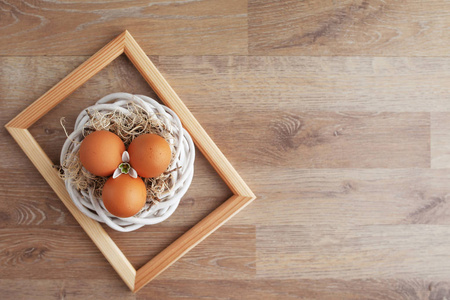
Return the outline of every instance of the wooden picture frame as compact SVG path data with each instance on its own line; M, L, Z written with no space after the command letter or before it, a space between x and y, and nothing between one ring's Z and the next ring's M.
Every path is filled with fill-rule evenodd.
M127 285L134 292L138 291L198 244L256 198L253 193L178 96L150 60L128 31L125 31L105 46L58 83L24 110L5 126L16 141L65 205ZM126 55L153 89L165 105L175 111L197 146L232 191L233 195L207 216L143 266L136 270L99 223L89 218L79 211L72 201L57 170L53 168L53 164L46 154L27 129L78 88L110 63L121 54Z

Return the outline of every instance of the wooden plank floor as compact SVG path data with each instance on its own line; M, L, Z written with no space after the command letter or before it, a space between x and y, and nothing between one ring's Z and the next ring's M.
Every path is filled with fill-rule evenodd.
M447 0L417 1L265 1L259 0L137 1L114 2L0 1L0 149L2 157L0 168L0 299L424 299L437 300L450 299L450 4ZM132 294L2 126L125 28L130 31L257 196L257 200L137 294ZM135 267L140 267L232 194L200 153L195 163L196 173L191 187L175 214L163 223L126 234L107 230ZM120 91L154 96L153 92L126 58L121 56L29 129L55 164L65 138L60 122L62 116L70 132L78 112L106 94Z

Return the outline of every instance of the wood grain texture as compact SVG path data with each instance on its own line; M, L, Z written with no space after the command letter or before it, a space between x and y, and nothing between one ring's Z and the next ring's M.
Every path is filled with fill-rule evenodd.
M409 224L450 225L450 203L449 199L450 191L449 183L450 179L450 170L446 169L435 170L425 169L300 169L287 168L285 174L280 174L268 184L266 178L270 178L277 168L273 167L262 170L249 183L253 185L259 199L236 220L232 220L230 224L254 224L271 226L296 225L308 226L312 224L325 226L352 225L396 225ZM281 206L286 209L279 211L274 211L266 208Z
M155 280L156 284L152 285L135 295L127 293L125 288L116 285L110 280L72 280L68 279L52 280L16 280L0 279L0 288L4 293L4 299L8 300L23 297L31 297L35 299L97 299L105 297L115 299L178 299L258 299L303 299L307 300L314 299L332 300L339 299L367 299L402 300L419 299L440 300L450 297L450 285L449 281L404 280L286 280L204 280L200 281L194 280ZM104 286L104 289L99 289L98 286Z
M254 279L256 275L256 228L252 225L225 226L221 227L218 231L205 240L190 251L180 260L156 278L161 279L190 279L201 280L206 278L210 279L223 280L232 278L238 280ZM145 233L137 233L131 236L113 236L126 255L137 268L139 273L143 271L142 267L151 259L158 255L177 238L189 230L188 227L167 226L167 225ZM142 244L142 240L147 240L153 242Z
M431 114L431 168L443 168L447 169L450 168L450 119L449 121L450 113L442 113L436 112Z
M253 113L243 118L226 112L222 113L222 122L232 124L238 128L250 128L255 125L259 130L251 133L240 131L216 131L214 138L221 141L218 145L229 153L233 148L246 149L247 156L242 156L237 161L241 166L248 167L258 164L260 169L276 167L281 168L400 168L416 167L425 168L430 167L430 117L428 113L409 113L325 112L305 113L292 108L288 112L273 110L269 115L262 113ZM250 148L246 148L250 144L254 145ZM209 121L203 122L209 126ZM408 156L403 155L407 150ZM207 119L215 122L211 117Z
M48 226L44 228L40 225L0 229L0 270L2 279L56 279L95 279L115 280L117 286L125 286L118 275L79 226ZM255 262L256 258L256 226L246 225L226 226L194 249L176 264L161 275L160 279L170 279L174 278L190 280L201 280L205 278L218 280L235 279L254 279L256 274ZM119 233L111 234L112 238L134 266L138 269L189 229L188 227L169 226L165 225L146 232L141 232L125 235Z
M431 280L439 280L448 276L450 268L448 245L450 241L449 226L433 225L379 225L353 226L341 222L338 227L332 225L324 226L281 226L259 227L257 233L257 277L273 279L293 279L297 278L310 279L343 278L349 279L370 278L422 278L426 277Z
M156 284L136 295L138 299L148 299L154 297L161 299L238 299L303 299L307 300L316 299L326 300L345 299L364 299L403 300L418 299L441 300L450 297L450 283L446 281L429 281L413 279L398 279L384 280L380 279L354 280L338 280L334 279L316 280L275 280L261 279L259 280L249 280L235 281L229 280L217 281L205 280L201 282L184 280L177 281L155 280Z
M81 3L37 1L5 1L0 4L2 15L0 26L0 55L91 55L97 51L99 45L103 45L126 29L130 30L139 40L147 53L176 55L189 54L247 54L247 1L234 0L230 1L211 0L191 1L175 1L171 0L155 1L133 0L135 1L85 1Z
M450 300L449 232L450 214L449 122L447 118L450 111L449 6L447 1L235 1L105 1L94 3L10 1L0 2L0 81L0 123L4 125L125 28L130 30L155 65L259 198L138 293L132 295L5 129L0 125L0 173L0 290L2 299L293 299L405 299ZM202 155L196 157L194 182L175 214L164 223L124 235L106 230L135 267L140 267L233 194ZM30 132L55 164L65 137L58 121L64 115L69 132L79 111L108 93L121 91L157 97L129 60L122 54L31 127Z
M444 0L427 1L426 9L421 1L368 1L364 0L352 1L331 1L327 0L315 1L275 1L249 0L249 53L255 55L352 55L375 56L447 56L450 49L450 33L448 29L450 22L449 3Z
M158 59L157 66L191 110L200 118L216 112L229 111L235 113L271 112L274 108L289 111L294 108L303 111L330 111L407 112L450 111L450 102L442 100L450 98L449 75L450 59L446 57L325 57L265 56L233 56L169 57L163 56Z
M24 226L21 228L8 228L0 230L1 241L0 264L2 279L76 279L80 278L88 279L97 279L102 278L108 280L121 280L97 248L86 235L81 227L77 226L65 227L61 228L56 225L43 228L36 226Z
M76 279L61 279L53 280L31 279L20 279L16 280L6 279L0 279L0 289L2 292L2 299L8 300L25 299L47 300L52 299L60 300L61 299L87 299L91 300L102 299L113 299L136 300L136 295L130 293L125 286L117 285L115 280L99 279L84 279L80 277Z
M26 129L62 101L69 95L93 76L106 66L118 56L123 53L125 34L121 34L106 45L64 78L24 110L12 120L4 126L7 127Z
M285 114L268 102L256 107L254 114L243 120L236 118L230 113L240 108L237 103L250 107L250 100L232 103L226 101L227 92L218 97L217 102L203 101L204 105L194 105L193 109L205 127L231 161L246 166L239 169L255 188L262 201L257 201L229 224L254 224L275 226L282 225L305 225L316 224L326 226L338 224L448 224L449 207L446 198L449 192L447 185L449 173L445 170L409 169L388 169L400 161L405 167L424 166L430 158L429 140L431 126L428 112L414 112L422 107L418 106L411 112L400 112L402 101L391 107L394 113L359 113L351 112L337 113L329 112L324 103L322 111L306 112L302 110L302 102L287 100L285 104L279 102L276 106L292 104L296 111ZM339 166L329 169L335 161L331 158L323 162L322 169L311 169L314 165L295 165L304 162L293 155L285 161L270 159L262 165L254 157L261 154L251 154L245 159L236 148L275 147L269 142L283 139L287 130L274 130L274 128L288 128L297 114L310 124L323 124L324 120L333 124L340 124L348 118L349 122L344 122L353 133L341 143L344 147L354 139L354 144L370 152L374 148L389 145L382 140L391 141L388 149L417 154L410 157L380 155L377 167L373 169L350 169ZM57 160L64 137L59 124L59 118L65 115L69 127L81 109L110 90L138 91L144 93L149 93L144 81L125 58L121 58L92 78L92 82L83 86L31 128L31 132L48 153ZM269 79L273 76L281 80L280 74L264 71L257 64L265 64L270 60L249 60L244 64L236 63L236 58L192 57L182 58L152 57L158 66L166 66L165 72L176 82L182 82L178 88L193 101L192 87L194 80L175 73L176 66L185 65L184 71L208 83L218 82L223 71L238 77L239 69L246 65L251 70L261 70L259 74ZM210 198L201 195L213 193L215 188L219 188L219 194L209 211L218 205L225 198L227 191L221 187L220 181L203 157L196 166L196 176L200 175L199 185L193 185L194 203L192 213L185 210L177 210L181 218L168 219L168 226L185 226L184 217L194 221L193 215L198 210L209 213L202 205L208 204ZM29 80L49 77L49 70L57 69L56 65L71 67L84 60L84 57L50 57L44 59L6 58L10 77L24 80L13 66L18 60L31 75L33 70L39 70ZM42 206L53 203L47 199L38 209L34 208L41 198L33 194L34 202L18 201L13 213L9 213L12 228L21 220L20 226L26 226L27 219L33 226L43 218L33 217L33 213L20 212L20 203L37 215L44 211L56 221L62 214ZM176 266L160 276L165 280L173 276L194 280L221 274L213 269L206 273L198 272L198 276L193 278L192 260L200 270L209 262L195 257L195 251L191 260L189 255ZM7 79L15 89L4 91L13 97L34 97L33 93L38 95L46 88L43 78L42 84L27 90L21 90L19 84L12 79ZM259 134L251 125L256 121L271 137L267 143L263 137L249 140L245 143L233 137L248 133ZM14 158L6 165L11 167L21 162L14 150L6 142L2 145L8 155ZM428 70L438 70L436 74L445 74L444 70L434 67L447 60L430 58ZM129 250L130 259L138 266L145 261L144 257L135 255L132 249L121 246L125 252ZM237 132L219 130L224 122L239 125L243 131ZM20 111L20 103L9 102L4 115ZM207 94L219 89L226 84L219 83L208 87L199 95L206 98ZM368 162L362 151L348 146L347 151L360 151L360 157L352 161L356 163ZM264 85L251 82L239 81L249 90L258 89ZM37 187L44 197L52 197L48 191L45 184L41 182ZM199 72L193 67L197 61L203 61L206 71ZM277 116L272 122L261 113L271 107L271 116ZM336 136L328 129L323 132L323 136L332 141ZM266 182L274 171L280 175L271 185ZM205 110L213 108L214 104L222 108L220 112L211 114ZM307 130L290 135L295 143ZM275 212L267 208L282 205L287 209ZM161 241L155 252L173 240L159 240ZM119 235L115 238L119 245L128 241ZM235 258L238 262L234 270L242 270L242 260ZM154 232L152 227L138 235L144 236ZM207 75L213 70L220 72L209 80ZM15 171L16 176L22 180L26 177L19 171ZM370 142L358 145L357 140L362 138ZM219 279L233 278L230 272ZM126 82L116 79L128 74ZM403 147L405 142L410 146L415 142L418 147ZM282 177L279 171L281 165L286 171ZM318 156L322 148L314 146ZM430 77L427 82L432 83L437 77ZM208 292L208 285L198 292ZM24 165L30 173L35 169ZM266 261L259 256L256 263ZM355 130L359 130L360 136L354 136ZM230 70L225 64L232 61ZM399 285L403 288L407 285L402 281ZM380 132L375 129L379 126L384 129ZM72 225L73 220L63 224ZM98 272L92 271L93 276L97 276ZM304 153L296 149L293 153ZM237 251L245 252L238 246ZM274 289L273 293L278 293L279 289ZM281 58L293 60L297 58ZM395 91L394 83L391 91ZM323 128L333 128L328 125ZM378 168L384 164L384 169Z
M254 112L266 113L274 109L281 110L348 112L450 112L450 101L443 101L450 98L449 76L450 58L443 57L332 57L259 56L150 56L151 60L164 76L187 106L200 121L212 114L221 114L225 112L250 114ZM38 97L87 59L85 56L71 57L49 56L51 57L0 57L0 78L5 84L0 85L4 105L18 113L27 104L15 99L26 99L30 102ZM145 83L145 81L125 57L120 57L72 94L70 103L74 109L80 110L82 105L75 107L75 102L92 103L109 91L127 91L155 95ZM21 87L31 80L34 84L25 89Z

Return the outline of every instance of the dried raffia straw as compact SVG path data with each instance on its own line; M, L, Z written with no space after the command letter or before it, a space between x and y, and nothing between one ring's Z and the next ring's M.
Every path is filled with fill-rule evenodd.
M119 231L131 231L146 225L159 223L169 217L177 207L181 198L187 190L192 180L193 174L193 164L195 157L195 147L189 134L182 128L179 118L168 108L145 96L122 93L115 93L104 97L80 114L75 124L74 132L68 136L61 153L61 177L65 182L69 194L76 205L84 214L98 221L103 222L112 228ZM152 133L161 136L170 144L172 156L168 169L157 178L143 178L147 189L147 203L142 210L132 217L123 219L112 215L105 209L101 199L102 189L107 179L106 177L95 176L82 167L79 157L79 147L84 137L97 130L107 130L119 136L127 147L137 137L143 134ZM63 120L61 118L61 124L66 132Z

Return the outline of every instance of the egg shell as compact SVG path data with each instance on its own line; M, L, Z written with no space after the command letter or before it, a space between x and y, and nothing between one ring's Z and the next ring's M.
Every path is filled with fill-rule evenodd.
M91 173L98 176L111 176L115 170L122 161L122 154L125 150L125 146L122 140L114 133L107 131L95 131L83 139L80 148L80 159L83 166Z
M129 146L128 151L130 158L130 164L137 172L139 176L148 178L160 176L166 170L170 163L172 154L170 147L166 140L158 135L154 134L143 134L134 139Z
M102 198L105 208L112 214L118 217L125 218L134 216L137 213L142 209L146 202L146 186L141 177L133 178L127 174L123 174L114 179L111 176L106 182L102 191Z

